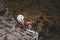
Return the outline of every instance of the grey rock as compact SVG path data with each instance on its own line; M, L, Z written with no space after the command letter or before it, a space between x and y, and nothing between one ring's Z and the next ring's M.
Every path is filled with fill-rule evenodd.
M5 30L1 29L0 30L0 36L2 36L6 34Z
M17 37L13 36L15 35L7 34L7 40L18 40Z

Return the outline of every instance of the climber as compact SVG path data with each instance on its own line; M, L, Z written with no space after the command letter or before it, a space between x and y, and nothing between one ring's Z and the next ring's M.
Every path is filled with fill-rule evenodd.
M18 23L22 25L24 25L24 16L22 15L18 15L17 18Z
M24 19L24 16L22 15L18 15L17 18L18 23L23 26L25 27L23 28L30 29L31 29L32 25L32 24L33 23L28 20Z

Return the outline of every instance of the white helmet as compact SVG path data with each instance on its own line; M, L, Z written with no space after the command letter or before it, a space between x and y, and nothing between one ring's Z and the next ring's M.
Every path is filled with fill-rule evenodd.
M24 20L24 16L22 15L18 15L17 17L17 21L20 22Z

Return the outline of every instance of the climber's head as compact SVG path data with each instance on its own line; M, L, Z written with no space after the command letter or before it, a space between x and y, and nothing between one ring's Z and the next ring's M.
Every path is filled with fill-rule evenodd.
M22 15L18 15L17 18L18 23L22 25L24 25L24 16Z

